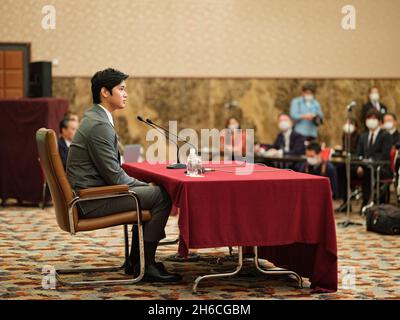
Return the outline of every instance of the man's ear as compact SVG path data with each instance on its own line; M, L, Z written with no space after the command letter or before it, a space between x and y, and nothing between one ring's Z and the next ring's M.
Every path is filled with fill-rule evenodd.
M102 87L100 93L102 97L106 98L110 96L110 93L108 89L104 87Z

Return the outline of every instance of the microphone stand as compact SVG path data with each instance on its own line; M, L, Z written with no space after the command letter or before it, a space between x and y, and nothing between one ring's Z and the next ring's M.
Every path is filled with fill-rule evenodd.
M345 132L345 145L346 159L345 163L346 169L347 194L346 211L346 220L340 223L338 223L338 225L344 227L344 228L353 225L362 225L361 223L353 222L350 220L350 216L351 194L351 133L350 133ZM350 105L347 109L347 123L350 123L350 115L352 111L352 107Z
M187 165L180 163L179 154L179 145L173 140L169 138L166 133L169 133L169 131L157 125L149 119L144 120L141 116L137 116L137 119L142 122L156 130L161 133L168 138L168 140L174 143L177 147L177 163L167 165L167 168L170 169L185 169ZM178 140L180 139L177 135Z
M168 138L168 140L173 142L177 147L177 162L178 163L166 165L168 169L186 169L186 165L181 163L180 164L180 159L179 155L180 147L174 140L170 139L171 134L172 135L177 138L177 142L179 141L187 143L191 146L196 150L197 148L192 144L185 140L184 140L177 135L171 132L165 128L155 123L150 119L146 118L146 123L154 127L156 127L162 130L167 134L165 134Z

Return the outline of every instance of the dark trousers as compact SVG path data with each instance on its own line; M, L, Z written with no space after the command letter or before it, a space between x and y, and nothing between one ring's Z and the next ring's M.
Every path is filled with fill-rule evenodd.
M356 171L358 166L352 165L350 170L351 178L351 185L352 189L356 184L361 184L362 188L363 200L363 206L368 203L371 195L371 170L367 167L363 167L364 171L364 176L361 178L358 177ZM338 187L339 191L338 194L338 198L341 198L345 203L347 200L347 183L346 168L345 164L337 165L338 183ZM380 197L380 203L387 203L389 199L389 190L381 190ZM380 175L380 179L387 179L391 177L391 174L389 168L382 168ZM376 178L376 171L375 173L375 180ZM374 199L375 202L378 199ZM376 188L376 185L373 187Z
M144 237L144 241L153 242L157 242L165 237L165 228L172 206L170 198L166 191L162 187L156 186L142 186L131 188L138 196L142 210L150 210L152 216L151 220L144 223L143 227ZM81 215L81 218L89 218L100 217L128 211L136 210L136 201L131 197L119 197L117 198L100 200L96 200L98 205L96 209Z
M346 165L344 164L337 164L336 167L337 171L338 183L338 193L337 198L342 199L344 203L345 202L347 201L347 180ZM351 183L350 187L353 188L357 185L361 185L362 181L363 180L359 178L356 173L357 166L351 166L350 169L351 179Z
M367 167L363 166L364 172L364 174L362 182L363 204L363 206L367 204L371 196L371 170ZM382 203L387 203L388 201L389 195L389 191L387 187L386 189L380 192L380 197L379 201ZM389 168L385 167L381 169L380 175L380 179L386 179L391 178L391 173ZM376 170L375 172L375 180L376 178ZM376 198L377 195L375 193L375 198ZM378 199L373 199L375 201ZM373 187L376 188L376 185Z

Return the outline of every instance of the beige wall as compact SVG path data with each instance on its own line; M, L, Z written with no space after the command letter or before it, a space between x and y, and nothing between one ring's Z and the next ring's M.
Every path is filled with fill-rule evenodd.
M400 41L398 33L400 29L400 0L161 0L1 0L0 42L32 42L32 60L48 60L59 59L59 64L53 71L55 76L91 76L97 69L113 66L138 77L236 77L253 78L257 77L278 78L400 78ZM357 9L357 30L347 32L341 28L341 7L350 3ZM41 29L42 7L50 3L56 7L56 30L45 30Z

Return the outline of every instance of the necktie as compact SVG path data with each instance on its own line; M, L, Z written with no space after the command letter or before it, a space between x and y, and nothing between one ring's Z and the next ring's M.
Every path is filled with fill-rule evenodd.
M369 148L371 148L373 144L374 133L371 133L369 142L368 147Z

